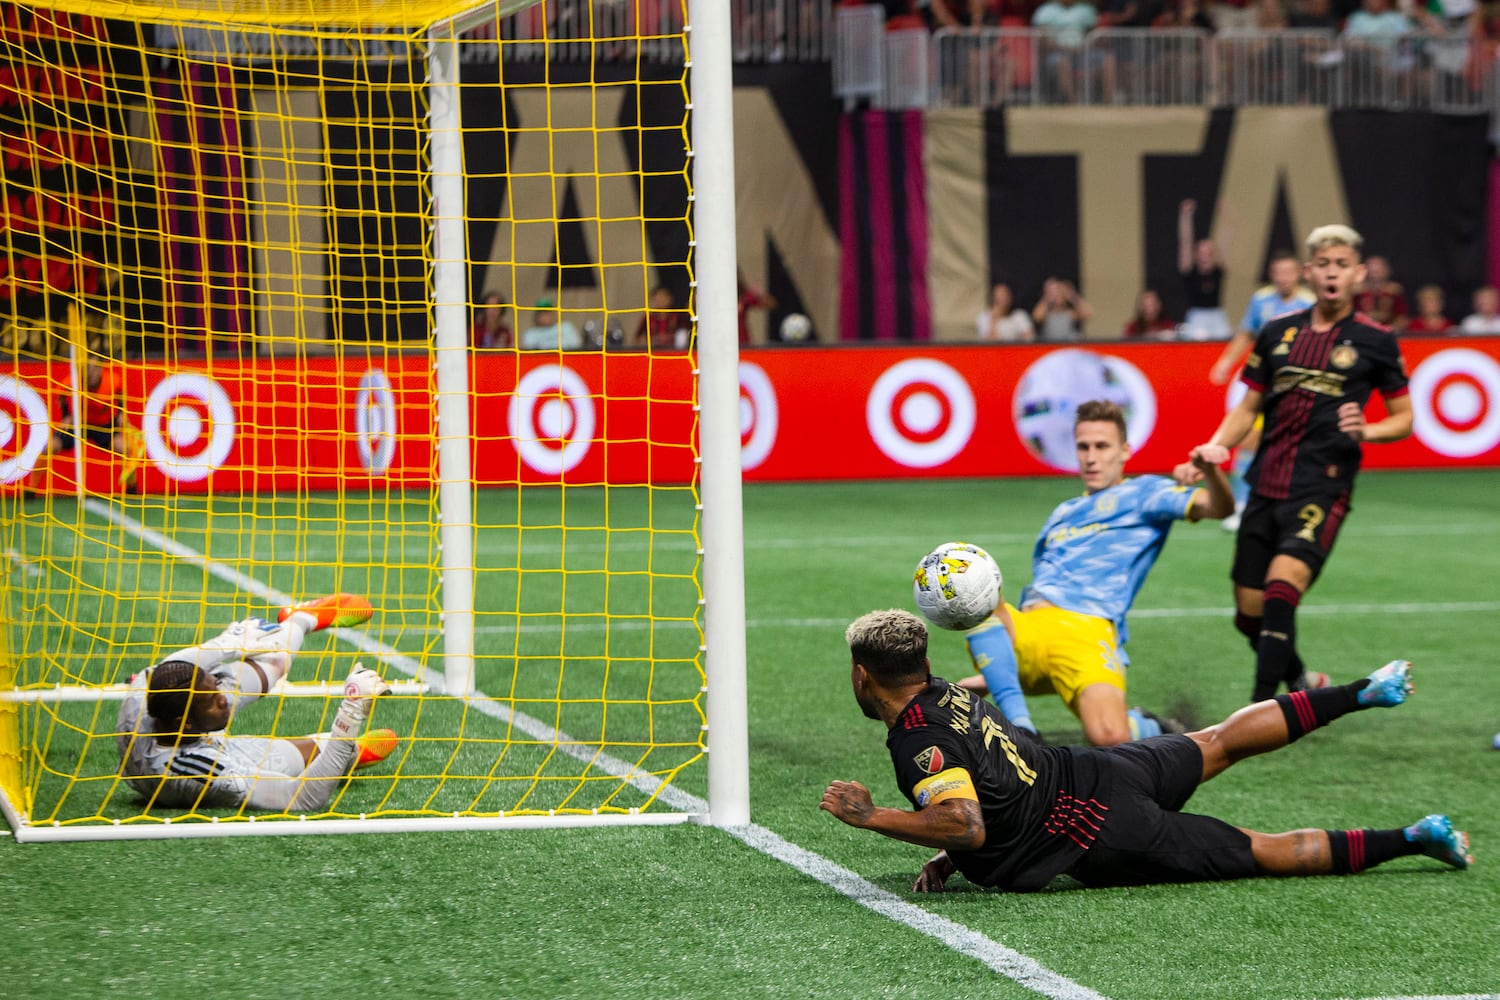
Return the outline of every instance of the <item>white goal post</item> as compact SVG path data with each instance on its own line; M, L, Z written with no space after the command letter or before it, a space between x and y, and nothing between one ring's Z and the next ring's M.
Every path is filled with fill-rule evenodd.
M704 679L693 703L671 708L703 715L698 754L682 750L686 763L662 765L628 739L619 747L599 739L565 728L571 712L592 718L594 697L561 698L552 719L538 718L523 700L506 701L479 681L475 635L486 628L475 601L488 556L475 546L479 527L475 493L471 318L481 291L471 286L478 249L469 246L461 37L469 30L535 4L512 1L425 0L434 17L418 25L425 47L426 141L423 175L429 237L434 503L437 623L420 656L399 655L379 640L348 635L354 655L375 656L407 676L392 675L398 698L445 700L459 705L458 719L478 718L506 733L496 754L578 761L580 788L602 776L618 783L599 805L578 807L574 792L493 807L482 764L472 774L477 790L455 808L382 801L383 814L337 812L318 817L193 814L186 816L39 818L26 773L41 772L39 782L68 778L51 773L42 748L26 745L22 711L95 705L86 725L107 732L125 688L115 677L78 683L29 683L15 664L28 650L7 650L5 633L30 606L14 590L28 584L15 574L0 589L0 809L18 842L549 827L696 822L735 827L750 822L747 710L730 5L717 0L690 0L683 32L691 147L685 173L689 191L693 402L696 411L697 577L701 607L668 624L700 630L699 665ZM75 457L75 496L48 494L42 519L108 522L108 530L153 545L161 561L181 560L252 598L275 602L290 597L241 572L215 568L212 557L152 526L155 501L132 510L93 494L80 458ZM336 679L281 684L269 697L335 704L342 688ZM55 0L41 8L90 16L120 16L105 0ZM209 24L218 5L183 0L164 9L188 23ZM706 799L680 790L672 782L688 765L706 769ZM490 750L489 735L472 728L459 730L458 745ZM367 29L383 0L361 0L350 5ZM516 650L526 641L528 610L513 611ZM71 419L81 441L83 406L74 387ZM321 9L322 27L337 27L340 7ZM268 14L287 9L271 0L259 0ZM26 495L16 490L0 502L20 505ZM227 16L248 25L245 4ZM523 542L516 541L517 573L522 573ZM617 715L638 709L633 693ZM606 642L601 663L619 656ZM440 801L445 782L438 780L431 802ZM390 4L411 19L412 4ZM330 502L343 511L344 489ZM130 618L101 611L101 621ZM109 776L89 774L96 788ZM564 603L561 616L581 613ZM608 679L598 699L611 697ZM16 565L31 566L22 550Z

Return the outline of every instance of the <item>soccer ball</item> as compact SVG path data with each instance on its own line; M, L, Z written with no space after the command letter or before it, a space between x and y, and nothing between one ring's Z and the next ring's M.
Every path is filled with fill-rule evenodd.
M804 313L791 313L784 318L780 326L780 337L783 342L798 343L808 340L812 332L812 322Z
M999 566L987 552L978 546L962 542L949 542L937 547L919 562L914 577L914 600L921 613L933 624L941 628L959 631L967 630L983 622L1000 603L1002 576Z

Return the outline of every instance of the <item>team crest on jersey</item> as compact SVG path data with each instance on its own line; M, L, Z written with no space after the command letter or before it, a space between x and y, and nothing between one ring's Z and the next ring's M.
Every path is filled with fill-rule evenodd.
M940 749L936 747L930 747L917 754L914 760L918 767L927 774L936 774L944 769L945 762L944 757Z
M1096 500L1095 509L1097 514L1104 516L1109 516L1116 512L1118 504L1118 498L1111 494L1107 493Z
M1330 362L1335 368L1349 369L1358 361L1358 350L1347 342L1335 346L1330 353Z

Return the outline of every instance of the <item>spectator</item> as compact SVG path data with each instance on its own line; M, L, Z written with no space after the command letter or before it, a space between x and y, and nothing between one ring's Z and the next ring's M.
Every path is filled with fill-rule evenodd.
M1212 239L1194 239L1195 199L1184 199L1179 206L1178 241L1178 267L1183 282L1186 307L1183 321L1187 336L1193 339L1228 339L1232 331L1226 312L1222 307L1223 255L1221 246Z
M1355 308L1379 324L1386 326L1399 333L1407 327L1409 309L1403 286L1392 279L1392 272L1388 260L1382 256L1372 255L1366 262L1367 275L1355 295Z
M1159 27L1197 28L1212 33L1215 29L1213 22L1204 11L1199 0L1176 0L1175 4L1168 5L1153 25Z
M1418 289L1416 293L1417 314L1406 327L1406 332L1410 334L1437 334L1444 333L1452 329L1453 323L1447 316L1445 310L1445 295L1441 286L1430 284Z
M1464 334L1488 335L1500 334L1500 291L1495 286L1485 285L1475 290L1473 294L1473 313L1463 319L1461 329Z
M990 307L978 315L976 323L977 339L981 341L1016 342L1033 342L1036 338L1036 332L1030 316L1023 310L1015 306L1011 289L1006 283L998 283L993 286Z
M1293 29L1310 29L1336 31L1340 25L1333 11L1331 0L1289 0L1287 12L1288 26Z
M1061 100L1066 103L1075 103L1079 98L1077 78L1084 70L1084 60L1088 59L1088 68L1099 73L1102 101L1112 103L1115 91L1115 63L1112 56L1099 50L1085 50L1085 35L1099 23L1097 9L1086 0L1048 0L1035 10L1031 24L1045 33L1045 64L1055 81Z
M742 274L737 274L739 343L742 347L750 343L748 320L748 314L751 309L774 310L778 304L775 298L764 292L748 285Z
M1121 333L1122 338L1140 340L1172 340L1176 338L1176 322L1165 314L1162 299L1156 291L1148 288L1142 291L1138 297L1134 315L1124 326Z
M684 315L676 309L672 291L664 286L658 286L651 291L647 309L639 321L631 341L637 346L648 346L655 350L686 348L687 334Z
M1032 317L1040 340L1048 342L1067 342L1082 339L1083 333L1082 327L1092 316L1092 309L1069 280L1052 277L1045 280L1042 296L1032 311Z
M518 344L521 350L577 350L583 348L583 338L572 322L559 319L553 299L543 298L537 301L532 325L521 333Z
M477 310L470 333L470 346L479 349L489 349L510 348L513 343L512 330L508 319L505 299L497 292L487 292L481 305Z
M1347 17L1341 36L1344 50L1353 65L1351 71L1370 85L1385 73L1403 74L1415 67L1415 57L1399 48L1400 39L1416 32L1416 25L1404 14L1392 8L1391 0L1362 0L1360 7Z

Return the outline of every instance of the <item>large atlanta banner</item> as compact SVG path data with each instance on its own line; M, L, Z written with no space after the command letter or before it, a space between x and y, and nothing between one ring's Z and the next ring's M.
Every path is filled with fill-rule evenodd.
M1079 401L1106 397L1126 407L1136 472L1167 471L1213 431L1238 388L1211 385L1206 377L1221 344L1097 344L1062 347L851 347L748 351L740 362L741 463L747 481L1046 475L1073 472L1072 415ZM435 400L431 360L416 353L199 366L140 363L123 372L123 417L132 430L129 459L86 441L80 452L49 453L70 393L67 365L23 364L0 376L0 484L40 492L74 492L80 475L90 492L249 491L431 485L437 481ZM683 483L694 476L696 417L692 361L686 354L503 354L471 360L471 477L480 486ZM1416 421L1411 439L1365 449L1369 468L1500 466L1500 338L1408 340L1404 344Z

